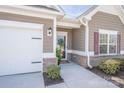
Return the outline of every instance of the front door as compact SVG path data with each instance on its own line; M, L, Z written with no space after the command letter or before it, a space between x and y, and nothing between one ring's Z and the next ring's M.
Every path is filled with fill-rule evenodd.
M61 48L62 59L65 60L67 60L67 32L58 32L57 35L57 48Z

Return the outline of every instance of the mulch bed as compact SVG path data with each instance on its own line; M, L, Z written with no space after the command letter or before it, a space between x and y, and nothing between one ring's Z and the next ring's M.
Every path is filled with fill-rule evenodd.
M50 77L49 79L46 73L43 73L44 80L45 86L47 86L55 84L63 83L64 81L60 76L60 79L55 80L51 80Z
M118 74L114 75L108 75L103 72L96 67L95 67L91 69L86 68L89 70L94 73L98 75L106 80L110 81L111 82L121 88L124 88L124 84L121 84L113 80L112 81L112 77L116 77L121 79L124 80L124 72L122 71L121 70Z

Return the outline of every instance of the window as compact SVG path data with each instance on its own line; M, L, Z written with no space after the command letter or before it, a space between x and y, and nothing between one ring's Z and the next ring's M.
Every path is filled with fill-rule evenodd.
M107 43L108 45L107 40L108 39L107 34L100 34L100 54L107 54Z
M117 47L117 35L109 35L110 39L109 37L109 53L116 53Z
M107 54L116 54L117 52L117 33L112 34L114 33L109 33L105 32L107 33L103 32L105 33L100 33L99 38L99 46L100 54L104 54L102 55Z

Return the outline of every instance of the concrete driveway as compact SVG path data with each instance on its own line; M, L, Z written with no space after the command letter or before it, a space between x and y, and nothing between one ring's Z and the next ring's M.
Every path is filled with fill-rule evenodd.
M43 77L41 72L37 72L39 73L35 73L23 74L17 75L5 76L1 76L0 79L0 88L44 88L44 82Z
M54 85L50 86L47 87L52 88L68 88L66 87L71 88L117 88L117 86L116 86L110 82L105 80L102 78L89 71L82 67L74 63L71 63L67 64L62 64L61 67L61 75L64 80L64 83Z

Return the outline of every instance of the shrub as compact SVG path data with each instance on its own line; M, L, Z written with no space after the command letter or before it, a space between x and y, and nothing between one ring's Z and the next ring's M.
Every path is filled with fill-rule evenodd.
M123 71L124 71L124 62L121 62L120 66L120 70Z
M109 74L116 74L118 71L119 73L120 67L121 62L118 60L113 59L109 59L104 61L98 66L100 70L101 69L104 73Z
M61 49L62 48L57 48L56 51L56 55L58 63L59 66L61 59L62 61Z
M123 71L124 71L124 59L120 58L116 58L117 61L118 59L121 63L120 64L120 70Z
M55 80L60 79L60 67L57 65L52 65L50 66L49 66L47 70L47 74L50 79Z

